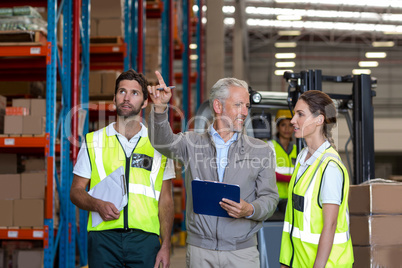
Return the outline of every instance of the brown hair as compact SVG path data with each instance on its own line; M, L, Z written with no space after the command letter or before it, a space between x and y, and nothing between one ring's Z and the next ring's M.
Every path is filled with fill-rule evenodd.
M303 100L309 107L310 112L316 117L323 114L324 119L323 130L322 128L323 133L322 133L325 137L331 144L335 149L334 141L332 135L332 128L336 125L337 121L336 116L336 108L334 103L330 97L327 94L317 90L310 90L305 92L301 95L299 99Z
M142 89L143 95L143 99L144 101L148 99L148 92L147 87L149 83L148 82L144 75L142 73L138 73L132 69L130 69L120 74L118 78L116 79L115 88L115 96L119 87L119 83L123 80L133 80L137 81L140 85Z

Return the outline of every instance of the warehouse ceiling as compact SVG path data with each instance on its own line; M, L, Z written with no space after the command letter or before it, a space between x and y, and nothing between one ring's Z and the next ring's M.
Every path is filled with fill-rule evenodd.
M312 43L321 42L331 45L372 45L373 42L383 41L389 41L388 46L402 45L402 1L395 0L391 1L381 1L313 0L249 0L245 1L233 0L224 0L225 24L229 30L235 22L236 5L240 6L238 17L242 18L248 32L250 47L251 51L264 44L276 42L291 42L306 41ZM230 37L232 31L228 30L226 34Z

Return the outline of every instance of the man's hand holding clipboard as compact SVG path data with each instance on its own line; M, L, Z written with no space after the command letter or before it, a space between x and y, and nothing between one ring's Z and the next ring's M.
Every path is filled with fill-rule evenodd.
M237 185L210 181L196 180L192 180L193 208L195 213L209 215L213 216L228 217L240 218L249 216L253 214L253 206L240 198L240 187Z

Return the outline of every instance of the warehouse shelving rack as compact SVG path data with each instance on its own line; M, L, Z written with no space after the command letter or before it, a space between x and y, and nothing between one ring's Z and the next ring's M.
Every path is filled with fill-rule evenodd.
M78 105L78 86L81 85L81 102L87 102L88 90L89 55L89 0L76 1L70 0L63 0L59 9L57 0L43 0L31 1L17 0L2 3L2 7L8 7L28 5L35 7L47 7L47 18L48 22L46 43L20 46L9 45L0 47L0 80L5 81L21 80L28 81L46 81L46 128L44 137L0 137L0 147L8 152L16 150L24 150L44 152L47 166L47 180L45 196L45 216L43 229L0 229L0 239L6 239L43 240L44 254L44 267L53 267L57 249L59 247L59 267L74 267L76 254L75 249L77 230L75 222L75 208L69 200L69 189L72 179L72 163L70 155L71 145L69 141L70 135L63 132L70 125L66 117L72 105ZM60 146L56 146L56 138L58 133L56 125L56 88L57 76L62 82L62 110L59 120L62 131L60 131ZM54 209L54 181L60 196L60 219L58 228L54 231L54 221L53 217ZM63 44L61 48L57 42L57 22L60 16L63 12ZM60 182L57 173L55 159L56 147L60 153ZM77 26L72 31L72 25L78 25L78 15L82 2L82 31ZM80 245L86 246L86 232L79 232ZM81 266L86 264L86 250L81 250L80 259ZM78 43L80 34L82 43L81 50L82 60L78 59ZM77 138L77 126L73 125L71 129ZM79 74L78 62L83 63ZM62 50L62 57L58 56ZM78 120L73 120L76 125Z

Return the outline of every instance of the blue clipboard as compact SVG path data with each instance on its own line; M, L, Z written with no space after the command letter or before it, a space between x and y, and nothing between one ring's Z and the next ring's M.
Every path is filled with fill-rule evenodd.
M223 197L239 203L240 201L240 187L237 185L217 182L209 181L197 180L192 180L193 211L198 214L202 214L214 216L227 217L231 217L219 204Z

